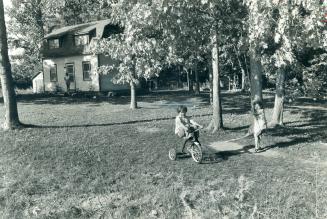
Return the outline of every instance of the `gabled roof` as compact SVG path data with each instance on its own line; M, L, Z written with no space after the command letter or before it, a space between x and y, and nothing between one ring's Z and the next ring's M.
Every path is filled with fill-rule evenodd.
M50 33L45 36L44 39L55 38L68 34L72 34L77 35L86 34L95 29L96 29L96 34L98 37L102 37L104 27L109 24L110 24L110 21L108 20L102 20L98 21L94 21L94 22L80 24L76 25L68 26L61 28L57 29Z

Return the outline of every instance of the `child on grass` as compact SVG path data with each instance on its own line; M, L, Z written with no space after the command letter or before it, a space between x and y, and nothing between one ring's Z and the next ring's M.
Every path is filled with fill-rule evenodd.
M198 142L199 132L198 130L194 132L197 128L202 128L204 127L200 125L190 118L191 117L186 116L187 111L187 107L182 105L177 108L177 110L178 114L175 119L175 134L177 134L181 139L182 137L187 138L194 137L196 142L197 140Z

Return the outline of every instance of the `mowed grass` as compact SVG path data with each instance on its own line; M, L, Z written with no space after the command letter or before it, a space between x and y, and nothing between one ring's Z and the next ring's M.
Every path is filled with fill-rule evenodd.
M0 132L0 218L252 218L327 218L327 149L326 140L327 112L323 102L315 102L308 99L300 99L287 105L284 116L286 127L270 131L263 138L263 144L268 148L264 153L253 154L253 138L239 139L237 143L245 146L240 150L214 151L205 147L215 142L222 142L243 136L246 132L251 119L249 112L249 97L241 94L224 94L223 104L224 110L224 123L227 129L215 134L202 132L200 138L205 150L204 164L195 164L190 157L171 162L168 158L168 149L182 146L182 140L174 135L174 120L176 103L186 103L189 107L189 114L196 116L196 120L205 125L209 124L211 111L206 95L193 97L183 93L155 93L143 96L139 100L140 109L134 111L128 110L128 97L116 97L108 100L59 97L19 99L19 110L21 119L24 123L38 125L33 128L27 128L10 132ZM269 121L274 96L266 95L267 116ZM0 111L2 116L4 110L1 104Z

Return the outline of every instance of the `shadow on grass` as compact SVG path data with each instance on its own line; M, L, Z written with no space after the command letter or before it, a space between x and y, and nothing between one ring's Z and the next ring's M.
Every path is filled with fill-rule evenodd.
M266 146L265 150L269 150L269 149L278 147L279 148L284 148L292 146L299 144L307 143L311 143L319 141L325 141L327 136L327 110L317 109L310 109L304 108L302 109L292 109L290 113L298 113L302 115L303 121L299 120L299 121L285 123L286 126L279 126L273 129L269 129L263 136L268 135L274 138L283 137L287 137L290 141L279 142ZM306 103L303 104L306 105Z
M250 149L254 148L254 145L247 145L239 149L235 150L221 151L217 151L213 149L208 149L204 155L202 163L204 164L208 164L217 163L227 160L231 157L233 156L237 156L243 154L252 154L252 152L250 152Z
M90 104L95 107L104 102L116 105L128 105L130 102L130 97L128 94L124 94L111 97L95 93L80 93L68 96L63 94L47 94L21 94L16 96L19 103L28 104L34 104L38 105L45 104L51 104L55 105L64 104L68 104L72 105L77 104ZM193 101L189 98L197 98L196 102L194 103L202 106L209 106L210 104L208 92L203 92L198 95L183 90L158 91L142 93L138 95L138 100L142 102L150 103L154 103L157 105L161 105L160 101L164 101L163 105L175 107L181 103L185 103L193 106ZM238 114L247 113L250 109L250 102L249 95L245 93L235 93L223 92L222 95L223 113L231 113ZM265 99L266 101L266 107L271 107L273 103L270 97Z

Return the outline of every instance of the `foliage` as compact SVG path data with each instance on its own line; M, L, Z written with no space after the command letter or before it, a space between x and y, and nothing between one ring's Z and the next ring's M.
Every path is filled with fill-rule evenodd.
M310 67L306 68L305 69L303 80L304 82L305 94L309 96L320 97L326 97L327 95L327 73L326 75L327 69L327 53L323 53L323 54L315 56L315 58L314 59L310 61Z
M110 6L106 1L100 0L61 0L62 3L60 8L59 9L62 15L62 19L63 19L66 25L71 25L83 23L92 21L96 20L105 19L109 18L110 14Z
M44 34L45 35L46 23L49 22L56 13L57 3L49 0L29 0L25 1L19 0L13 0L11 8L6 9L11 21L7 23L9 36L9 47L14 51L18 49L22 49L25 51L17 56L11 56L12 67L15 80L25 80L30 82L33 75L42 70L41 56L40 52Z
M112 72L116 72L114 82L119 83L125 83L136 82L142 78L148 79L154 76L157 76L162 68L162 62L165 52L158 38L158 32L156 20L157 8L155 4L151 5L143 3L132 3L122 0L112 5L112 20L122 26L122 33L113 35L106 39L99 40L98 44L94 49L94 53L101 53L110 56L115 62L109 66L103 66L98 69L101 74L106 74Z

